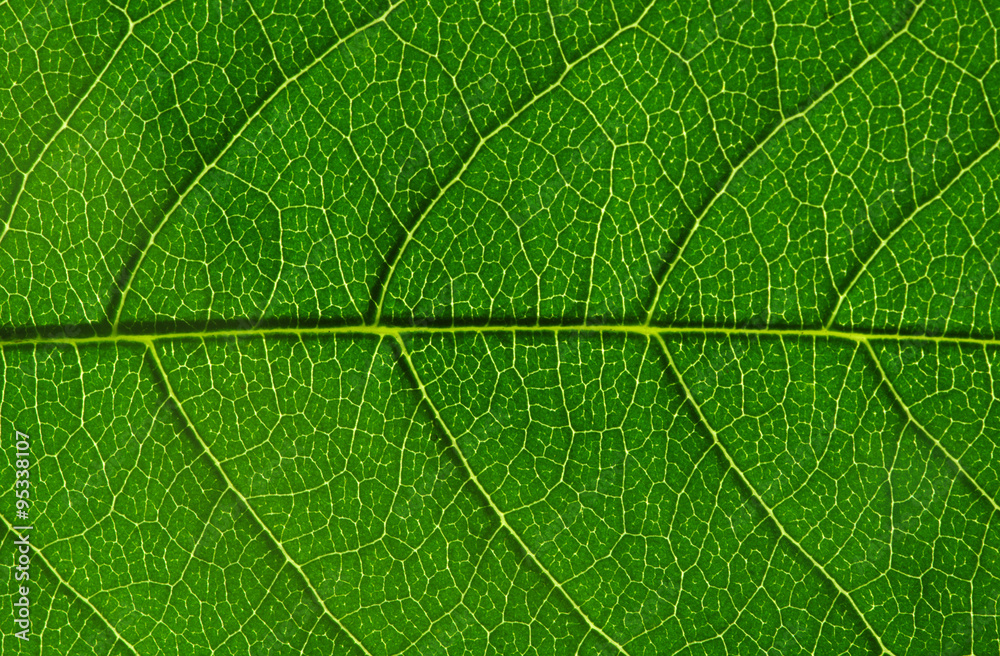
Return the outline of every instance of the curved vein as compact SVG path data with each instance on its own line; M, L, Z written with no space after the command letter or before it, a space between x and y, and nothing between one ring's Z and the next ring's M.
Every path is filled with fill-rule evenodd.
M372 325L379 326L389 288L399 263L415 235L430 214L451 187L458 183L484 146L498 134L506 129L518 118L540 100L562 86L563 81L576 67L604 49L622 34L637 27L657 0L652 0L633 22L619 28L607 39L582 55L567 66L556 80L529 100L491 131L480 138L460 167L451 177L445 185L439 188L438 192L416 219L404 238L389 267L382 283Z
M113 624L94 606L90 599L78 591L67 581L63 578L42 552L39 547L29 541L29 546L32 551L44 564L60 585L64 587L89 608L103 622L119 641L126 645L133 654L139 656L139 653L133 644L121 635ZM7 520L6 516L0 515L3 523L11 534L21 537L20 533L14 530L14 526Z
M992 506L995 511L1000 511L1000 505L995 498L988 493L969 473L963 466L958 458L953 455L922 423L917 420L893 384L868 340L861 340L869 354L884 383L911 423L919 429L930 441L963 476Z
M895 655L884 643L882 639L869 622L847 590L807 551L790 535L770 507L738 466L712 426L692 394L661 335L656 334L655 338L659 343L673 373L676 377L689 404L692 408L733 471L750 492L754 499L759 503L783 537L789 541L823 576L851 606L880 647L883 654Z
M216 168L221 160L239 140L248 128L273 102L285 89L311 70L344 43L358 34L383 21L401 4L403 0L396 0L379 17L357 28L342 38L338 39L306 66L292 76L288 77L267 96L247 118L239 128L231 134L229 139L212 160L208 162L188 185L177 197L151 232L144 247L138 256L120 295L112 324L112 334L116 334L121 320L121 316L136 275L140 269L156 238L173 214L207 174Z
M261 518L248 500L236 486L226 472L221 463L211 450L187 413L170 382L165 368L162 364L152 341L146 341L147 349L156 368L162 379L167 392L185 423L195 438L204 453L211 461L214 468L226 484L227 488L235 494L257 523L280 552L288 564L299 573L307 587L316 599L325 614L368 656L373 656L363 644L329 609L325 601L301 566L290 555L283 544Z
M916 4L903 27L895 33L874 51L867 55L861 62L806 105L795 113L783 118L750 152L740 159L718 190L707 202L688 231L676 254L658 282L653 299L648 309L645 324L650 325L667 281L679 262L683 259L684 254L700 224L719 198L725 194L738 173L752 159L779 133L787 126L805 115L845 83L850 80L871 61L875 59L902 35L907 33L912 22L923 5L923 0Z
M867 271L872 263L881 252L896 235L930 205L943 197L946 192L984 159L1000 146L1000 138L972 161L956 173L941 189L918 206L895 227L879 244L862 264L843 292L838 292L838 300L824 326L829 329L834 323L844 301Z
M121 51L124 45L132 35L136 22L129 20L128 28L115 49L101 70L78 100L66 117L49 138L33 159L27 170L23 173L22 178L10 207L7 219L0 234L1 243L9 230L17 207L26 188L28 180L34 172L37 166L45 156L55 141L67 128L81 107L99 84Z
M33 160L28 169L23 175L19 187L11 204L7 219L0 234L1 243L9 230L14 214L26 187L28 179L60 134L65 131L81 107L101 81L121 51L124 45L133 34L136 26L170 5L177 0L169 0L136 20L132 20L125 10L113 4L111 6L123 13L129 22L128 29L104 66L73 107L59 127L54 131ZM71 23L75 38L75 25Z
M501 524L514 539L554 588L556 588L588 626L592 630L601 636L621 654L628 655L623 646L612 638L590 618L569 594L558 579L544 566L518 533L508 522L506 516L482 485L460 447L454 435L444 420L435 404L430 398L426 388L413 363L409 352L402 337L393 335L399 347L408 372L412 375L423 400L427 404L439 426L447 437L449 445L458 457L467 475L490 508L497 516Z

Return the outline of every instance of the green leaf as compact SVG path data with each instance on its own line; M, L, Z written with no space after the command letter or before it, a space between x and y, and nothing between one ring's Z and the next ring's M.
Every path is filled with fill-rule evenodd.
M694 2L609 0L488 3L226 0L221 2L0 1L0 442L5 454L1 538L13 562L17 537L30 537L30 640L3 632L2 653L83 654L886 654L996 655L1000 649L1000 133L1000 15L988 2L876 0ZM15 513L16 430L30 436L28 516ZM9 612L21 595L13 579L3 594Z

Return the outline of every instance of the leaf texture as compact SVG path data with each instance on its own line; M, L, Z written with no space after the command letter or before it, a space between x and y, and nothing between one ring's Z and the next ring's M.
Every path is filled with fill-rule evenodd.
M0 407L5 489L15 488L14 431L32 436L32 639L3 634L3 654L619 654L628 655L790 654L991 655L1000 652L1000 278L1000 73L996 8L975 0L678 1L344 2L252 0L137 2L6 0L0 6ZM21 536L11 497L0 512L4 545Z

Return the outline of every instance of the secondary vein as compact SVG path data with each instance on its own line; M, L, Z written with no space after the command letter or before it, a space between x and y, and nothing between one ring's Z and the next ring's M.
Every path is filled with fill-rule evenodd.
M603 638L621 654L628 655L623 646L607 634L601 627L597 626L589 616L575 601L561 583L545 566L508 522L505 514L496 504L479 480L459 445L457 440L432 400L412 360L404 341L400 335L393 336L401 351L402 359L413 378L423 399L431 411L437 423L447 437L450 446L459 458L463 468L476 488L496 515L502 525L529 557L534 564L560 593L592 630Z
M139 653L133 644L121 635L116 628L87 597L74 588L70 583L63 578L47 558L39 547L29 542L30 549L44 564L57 581L83 603L103 622L119 641L126 645L133 654L139 656ZM0 519L9 531L16 536L21 537L5 516L0 515Z
M239 140L246 130L285 89L312 69L349 39L378 23L382 22L401 4L402 0L398 0L386 9L380 16L368 23L357 28L347 35L337 40L311 62L293 75L287 78L267 96L230 137L214 158L204 166L190 183L177 197L151 232L145 246L136 259L132 267L127 281L121 291L112 325L112 334L117 333L128 294L132 288L135 277L157 237L173 214L207 174L216 168L219 162Z
M677 265L683 258L684 254L700 224L719 198L723 196L743 166L763 149L775 135L782 131L786 126L805 115L845 83L853 78L855 74L876 58L897 39L908 31L913 20L923 5L922 1L917 4L904 26L847 73L797 112L782 119L751 151L738 161L716 193L710 198L688 231L675 256L658 282L653 299L648 309L645 323L650 325L663 292L666 282Z
M915 418L910 409L891 381L884 369L879 358L868 340L860 341L865 347L888 390L912 424L949 460L963 476L992 506L995 511L1000 511L1000 505L965 469L957 458L920 422Z
M689 404L697 415L701 423L710 434L713 441L737 476L750 492L754 499L759 503L783 537L796 547L837 591L839 595L846 599L885 654L896 656L884 643L882 639L869 622L847 590L807 551L790 535L770 507L738 466L730 453L720 439L691 392L661 335L655 335L673 373L682 389Z
M155 346L151 341L146 341L147 349L170 398L206 456L210 459L215 469L226 484L228 489L233 492L283 556L287 563L297 571L310 591L314 595L323 611L367 656L373 656L363 643L331 611L310 578L296 560L292 558L282 543L258 514L250 502L236 486L208 445L184 408L169 380L166 370L158 356Z

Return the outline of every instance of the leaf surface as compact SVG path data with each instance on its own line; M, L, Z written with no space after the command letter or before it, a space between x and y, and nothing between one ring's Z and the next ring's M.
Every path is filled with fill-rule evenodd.
M9 2L0 4L0 433L31 435L32 641L3 635L3 653L145 654L995 654L1000 647L1000 487L998 375L1000 180L996 11L981 2L561 2L268 2ZM22 533L10 503L2 510L5 545ZM13 442L2 479L14 489Z

